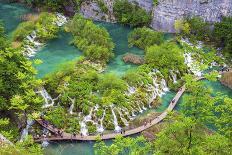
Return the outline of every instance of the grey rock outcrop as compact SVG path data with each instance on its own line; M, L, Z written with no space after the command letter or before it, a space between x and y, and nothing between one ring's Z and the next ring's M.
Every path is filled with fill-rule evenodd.
M153 0L127 0L130 2L138 5L143 8L148 12L151 12L153 17L151 24L151 27L156 30L166 32L175 33L174 24L177 19L182 19L189 16L198 16L202 17L205 21L212 22L217 22L221 20L223 16L232 16L232 0L159 0L159 4L156 6L153 5ZM106 21L115 21L113 14L113 4L115 0L104 0L105 3L109 10L108 13L102 13L97 3L90 0L86 0L81 7L81 12L86 18L90 18L95 20Z
M205 21L212 22L217 22L221 20L222 16L227 16L232 15L232 0L159 0L159 5L155 7L154 6L153 15L153 19L151 25L151 27L157 30L163 31L166 32L175 32L174 26L175 20L185 18L183 17L190 16L198 16L202 17Z

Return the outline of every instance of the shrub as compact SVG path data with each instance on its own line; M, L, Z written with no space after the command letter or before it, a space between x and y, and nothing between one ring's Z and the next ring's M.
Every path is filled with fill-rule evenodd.
M146 26L150 24L151 20L151 15L137 5L131 3L126 0L116 0L114 4L113 9L115 15L119 23L126 24L127 24L131 26Z
M81 15L77 14L73 17L73 20L67 25L66 30L72 33L74 37L73 44L83 51L86 58L92 61L100 62L104 64L105 63L109 61L114 55L113 53L114 45L110 36L106 29L98 26L93 23L92 21L85 19L81 16Z
M21 41L32 32L35 28L35 23L31 21L27 21L27 22L20 23L16 29L13 33L13 40L16 41Z
M146 49L145 48L156 44L158 45L164 42L164 37L162 33L161 32L157 32L151 29L143 27L144 28L138 28L131 32L128 37L128 41L130 46L134 46L134 45L142 49Z

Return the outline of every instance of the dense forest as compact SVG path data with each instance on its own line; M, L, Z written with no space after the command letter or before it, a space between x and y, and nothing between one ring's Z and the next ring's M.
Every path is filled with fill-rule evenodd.
M175 21L175 35L157 31L150 27L152 14L135 3L131 3L126 0L115 0L111 8L102 0L90 0L89 2L97 5L103 13L116 17L114 22L126 29L131 29L126 38L126 44L131 51L124 51L136 56L130 59L140 58L144 61L139 65L131 64L130 68L120 75L113 71L109 71L108 67L118 61L118 47L124 45L118 45L118 40L113 38L110 30L101 25L105 21L96 21L84 17L80 11L83 0L23 0L20 5L34 10L23 16L12 32L6 32L7 24L0 16L0 148L0 155L27 154L31 155L54 154L58 153L47 151L43 144L47 142L47 138L55 141L60 138L75 140L85 140L92 136L95 140L93 148L96 155L122 155L171 154L228 155L232 154L232 92L228 87L229 95L219 91L215 92L208 83L212 82L222 83L232 89L231 82L232 33L232 17L223 17L220 22L210 23L197 16L187 17ZM48 72L43 78L37 77L40 71L36 68L44 62L36 57L40 51L53 41L60 38L60 32L67 34L71 38L67 45L80 51L81 55L70 60L66 60L60 64L56 70ZM171 92L175 95L168 98L167 105L164 105L165 95ZM134 136L130 136L130 132L138 128L144 128ZM103 137L111 134L115 135L110 143ZM134 49L142 51L142 55L131 53ZM154 6L159 5L160 1L154 0ZM117 35L124 35L117 29ZM164 106L162 112L156 110ZM121 59L119 64L126 65ZM9 4L0 2L0 6ZM51 63L59 60L55 59ZM162 119L155 123L157 119Z

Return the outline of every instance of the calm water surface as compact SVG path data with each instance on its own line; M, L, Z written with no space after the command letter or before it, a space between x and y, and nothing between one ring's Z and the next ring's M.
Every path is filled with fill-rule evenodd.
M82 52L69 44L72 39L71 34L60 31L57 38L50 41L44 47L40 49L34 59L41 59L44 63L36 67L38 71L38 77L42 77L49 73L54 71L58 69L60 65L66 62L77 58L82 55ZM136 65L129 64L125 64L122 60L122 56L128 52L144 56L144 51L134 47L130 48L128 47L127 36L132 30L131 28L119 25L120 24L113 24L101 22L96 22L97 24L106 28L109 32L116 46L114 51L115 55L114 59L111 60L105 72L113 72L119 75L121 75L129 69L137 67ZM48 155L90 155L94 154L93 146L95 142L63 142L59 143L55 142L51 142L49 146L45 149L45 153ZM25 14L32 11L18 4L10 4L0 3L0 18L4 23L6 27L6 32L9 34L14 30L21 21L20 17ZM214 93L219 92L232 97L232 90L220 84L220 82L210 82L205 80L204 82L206 86L211 87L214 91ZM162 105L158 107L155 111L161 112L166 109L168 105L170 100L175 96L175 92L169 92L162 97ZM183 101L183 97L182 97L176 109L179 110L180 106ZM105 142L110 145L113 141L109 140ZM144 114L148 113L155 110L147 110Z

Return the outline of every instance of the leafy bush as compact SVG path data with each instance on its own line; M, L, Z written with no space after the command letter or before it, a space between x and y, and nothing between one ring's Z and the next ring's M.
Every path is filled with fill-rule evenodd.
M86 58L92 61L94 61L104 63L108 62L114 55L113 53L114 45L110 36L106 29L98 26L93 23L92 21L85 19L81 16L81 15L77 14L73 17L73 20L67 25L66 30L71 32L72 33L74 37L73 44L83 51Z
M151 15L137 5L131 3L126 0L116 0L114 4L113 9L115 15L119 23L126 24L127 24L131 26L146 26L150 24L151 20Z
M137 28L132 31L129 35L128 37L128 41L130 46L134 46L134 45L142 49L146 49L145 48L156 44L158 45L164 42L164 37L162 33L161 32L157 32L151 29L143 27L144 28Z
M149 64L152 68L156 68L160 70L166 78L168 77L170 69L171 70L178 70L183 73L184 71L185 73L186 69L184 62L184 58L181 49L174 43L170 42L166 42L166 43L159 45L161 46L156 45L148 47L146 51L145 60L147 64Z
M214 36L213 39L215 39L218 44L219 47L223 47L224 49L223 48L224 53L228 56L231 56L232 54L232 17L224 17L222 21L218 23L216 23L214 28L213 35Z
M35 23L31 21L27 21L27 22L20 23L16 29L13 33L13 40L16 41L21 41L27 37L25 36L28 36L35 28Z
M37 20L24 22L20 24L19 25L13 33L13 40L16 41L22 41L34 30L36 30L39 40L44 41L55 38L57 33L59 29L54 23L56 19L56 17L54 14L46 12L42 12L39 16Z

